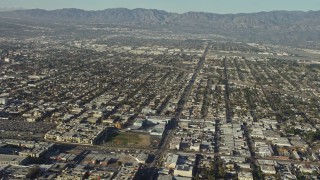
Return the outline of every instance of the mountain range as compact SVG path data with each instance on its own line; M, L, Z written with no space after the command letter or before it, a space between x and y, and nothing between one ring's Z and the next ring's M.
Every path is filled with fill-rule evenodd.
M311 11L307 12L297 11L278 11L251 13L231 14L221 14L198 12L189 12L180 14L167 12L162 10L148 9L136 9L116 8L97 11L88 11L77 9L62 9L49 11L40 9L22 10L18 10L6 12L0 12L1 18L11 18L38 21L63 22L81 22L123 24L139 25L149 27L163 27L178 31L182 31L196 33L209 33L232 37L244 40L253 41L286 42L292 43L299 42L320 42L320 11Z

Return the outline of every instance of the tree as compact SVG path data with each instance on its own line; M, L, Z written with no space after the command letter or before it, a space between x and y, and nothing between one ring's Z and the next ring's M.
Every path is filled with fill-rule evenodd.
M118 166L122 166L123 163L120 161L118 161L117 164Z
M35 166L31 168L28 170L28 173L27 178L33 179L36 178L37 175L39 174L40 170L39 166Z
M226 174L225 170L223 166L219 166L219 177L224 178Z

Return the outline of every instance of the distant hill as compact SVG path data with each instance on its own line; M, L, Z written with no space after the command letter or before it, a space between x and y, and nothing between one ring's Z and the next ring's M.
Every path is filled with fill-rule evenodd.
M131 10L123 8L109 9L97 11L87 11L76 9L64 9L48 11L39 9L25 10L18 10L7 12L0 12L1 17L43 21L78 22L89 22L102 23L144 25L154 27L165 27L173 30L197 33L213 33L233 37L244 40L252 41L264 41L281 42L279 41L294 42L309 41L320 42L320 11L311 11L307 12L293 11L280 11L234 14L220 14L197 12L189 12L181 14L168 12L160 10L148 9L135 9Z
M5 12L17 10L23 10L23 8L7 8L3 7L5 8L0 7L0 12Z
M135 9L131 10L124 8L109 9L98 11L88 11L77 9L62 9L49 11L40 9L23 10L19 10L8 12L2 15L5 17L16 18L30 19L41 20L62 21L87 21L101 23L135 23L139 22L148 23L159 23L165 20L173 14L163 11L159 10L139 9Z

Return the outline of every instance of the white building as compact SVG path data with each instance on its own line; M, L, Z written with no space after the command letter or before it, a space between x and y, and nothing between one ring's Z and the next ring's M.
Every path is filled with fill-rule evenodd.
M159 136L161 136L161 138L163 134L165 129L165 125L163 124L158 124L151 130L150 131L150 135Z
M6 98L0 98L0 105L5 105L6 103Z
M4 62L10 63L8 62L10 62L10 58L6 57L4 60Z

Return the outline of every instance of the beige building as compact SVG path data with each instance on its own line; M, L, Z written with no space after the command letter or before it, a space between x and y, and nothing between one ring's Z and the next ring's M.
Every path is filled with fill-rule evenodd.
M169 153L171 154L167 154L166 158L165 167L169 169L175 169L176 167L179 156L180 155L173 154Z

